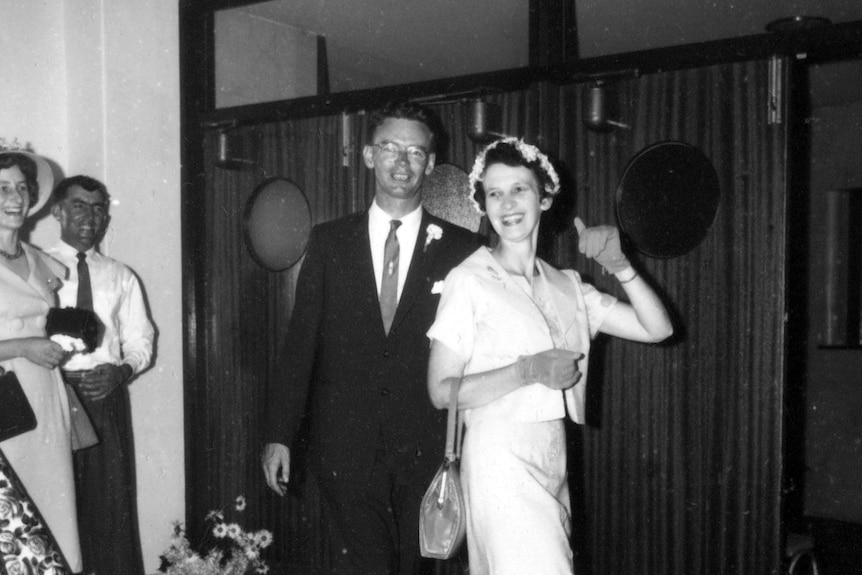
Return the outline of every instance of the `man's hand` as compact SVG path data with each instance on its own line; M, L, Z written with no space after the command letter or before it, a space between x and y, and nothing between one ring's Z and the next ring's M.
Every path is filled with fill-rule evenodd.
M281 497L285 494L290 472L290 451L288 447L279 443L269 443L265 445L262 457L262 465L267 485L276 493Z
M79 391L89 400L101 400L108 396L115 388L126 383L132 375L132 368L127 364L117 365L105 363L97 366L86 374L81 380L78 386Z

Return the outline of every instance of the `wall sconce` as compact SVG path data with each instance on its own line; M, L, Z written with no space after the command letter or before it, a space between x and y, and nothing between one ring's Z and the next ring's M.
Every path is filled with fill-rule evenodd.
M233 156L233 149L229 135L226 129L223 128L219 130L218 139L218 155L215 164L217 167L230 170L239 170L251 168L255 165L254 161Z
M500 133L501 113L499 106L486 102L480 98L470 101L470 125L468 131L468 136L473 142L481 144L486 144L496 139L506 137L506 134Z
M584 87L583 96L583 123L588 129L598 132L610 132L615 127L629 129L629 125L608 118L617 114L614 95L611 87L602 81L597 81Z
M828 26L832 24L831 20L827 18L818 16L797 15L795 16L785 17L770 21L765 27L766 32L784 34L788 34L807 31Z

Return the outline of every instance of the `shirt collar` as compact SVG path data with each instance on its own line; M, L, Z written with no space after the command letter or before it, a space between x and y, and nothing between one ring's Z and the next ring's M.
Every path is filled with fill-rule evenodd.
M389 223L393 218L380 207L375 200L372 203L369 209L369 217L373 222L373 226L382 222L388 229ZM419 223L421 223L422 211L421 205L413 211L399 218L403 225L414 226L418 228Z
M373 234L376 229L384 238L389 231L390 223L393 218L388 214L378 205L376 201L373 201L369 209L369 227ZM422 208L420 204L418 208L402 217L398 218L402 223L398 234L399 238L403 237L409 237L415 235L418 231L422 218Z
M75 258L79 252L78 250L64 241L60 240L57 245L57 251L65 257ZM93 247L83 253L85 252L89 260L96 252L94 247Z

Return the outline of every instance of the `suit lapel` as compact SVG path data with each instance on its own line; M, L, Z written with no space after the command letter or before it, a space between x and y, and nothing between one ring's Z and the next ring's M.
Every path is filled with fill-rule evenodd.
M345 287L352 285L357 295L356 302L371 302L372 309L367 310L368 317L377 317L380 331L383 331L382 319L380 315L379 300L368 231L368 214L367 209L361 217L356 218L345 237L345 245L339 247L338 251L344 258L340 264L340 275L344 277Z

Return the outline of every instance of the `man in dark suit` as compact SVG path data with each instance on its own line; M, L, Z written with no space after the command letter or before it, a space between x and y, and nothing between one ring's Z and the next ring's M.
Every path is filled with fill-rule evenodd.
M282 380L270 384L263 466L268 486L282 496L290 474L290 448L305 415L310 416L309 461L317 475L329 522L339 540L334 543L337 572L352 575L416 574L429 572L431 562L420 559L418 547L418 514L421 498L441 460L445 441L445 412L432 408L426 386L429 343L425 334L435 318L441 283L449 271L480 245L478 236L422 210L422 184L435 166L436 125L428 111L415 104L392 104L372 115L362 159L375 176L375 198L368 210L314 227L297 284L295 308L289 324Z

